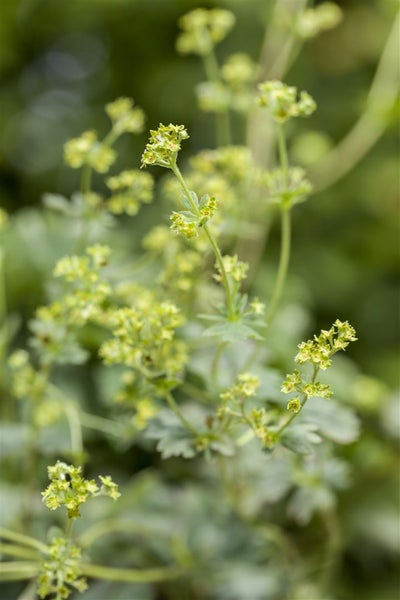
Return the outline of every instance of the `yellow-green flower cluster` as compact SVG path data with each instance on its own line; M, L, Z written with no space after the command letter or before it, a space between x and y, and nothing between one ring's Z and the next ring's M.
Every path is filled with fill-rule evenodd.
M136 412L132 420L134 427L138 430L142 430L146 428L149 421L157 415L159 411L159 409L156 405L152 399L146 397L144 398L140 398L135 404L135 408Z
M48 475L51 482L42 494L43 503L51 510L55 510L63 505L67 510L68 518L74 519L80 516L79 508L83 504L91 497L102 495L107 495L115 500L121 495L118 491L118 486L113 482L109 476L99 478L102 484L101 489L94 480L86 480L81 476L82 468L69 465L61 461L57 461L55 465L48 467Z
M308 116L314 112L316 108L316 104L313 98L307 92L303 91L298 95L297 87L289 86L277 80L263 82L258 85L260 93L258 100L258 104L262 107L266 107L270 112L274 120L279 123L283 123L293 117Z
M133 100L129 98L120 98L106 105L105 109L112 122L112 127L111 131L103 141L98 140L97 132L93 130L83 132L79 137L69 140L64 146L64 158L67 164L73 168L80 168L85 165L100 173L106 173L115 161L117 156L116 152L111 147L112 143L121 135L126 132L129 132L137 134L143 131L145 118L143 111L137 107L133 108Z
M299 371L296 370L292 373L287 375L287 376L281 387L281 391L284 393L291 393L296 392L302 394L307 398L318 397L328 398L332 396L332 391L329 385L318 382L312 382L304 381Z
M196 93L200 110L204 112L219 113L223 113L227 111L231 104L231 95L228 88L221 82L217 81L208 81L200 83L196 86Z
M109 178L106 183L108 187L112 192L112 196L107 203L108 210L114 214L120 214L125 213L131 216L136 215L139 210L141 202L147 204L151 202L153 198L154 181L151 175L139 170L126 170L115 176Z
M56 265L54 272L54 277L62 277L69 283L73 283L75 288L62 299L61 304L70 321L76 324L83 324L91 320L101 319L102 315L101 305L111 292L110 285L100 277L100 269L108 264L110 248L103 245L97 244L87 248L86 252L87 256L80 256L74 255L61 258ZM52 308L57 309L57 303Z
M185 345L179 340L175 340L176 329L182 325L184 320L178 309L174 304L167 302L159 303L155 302L135 308L122 308L113 312L110 318L113 338L103 343L100 349L100 355L106 364L121 364L136 369L147 378L158 376L162 374L176 374L181 370L186 361Z
M328 398L332 397L332 391L329 385L321 383L315 380L318 369L326 370L331 364L331 358L338 350L345 350L349 343L356 340L354 328L347 321L343 322L336 320L332 327L328 330L322 330L319 336L315 335L313 339L305 342L301 342L298 346L299 351L295 358L296 362L301 364L306 363L311 363L314 367L314 372L311 380L306 380L297 369L287 375L281 387L281 391L286 394L295 393L297 395L288 401L287 408L291 413L298 413L304 404L308 399L313 397Z
M243 400L251 397L256 394L260 384L259 378L255 375L246 372L238 375L236 381L234 385L224 392L220 394L220 398L224 401L235 400Z
M198 223L197 219L194 220L192 215L187 216L183 211L179 212L173 211L170 217L171 223L171 229L176 232L184 236L185 238L190 239L198 236Z
M225 271L229 278L235 283L239 283L246 278L249 265L246 263L239 260L237 255L224 255L222 259ZM214 277L218 282L222 281L222 275L219 263L217 262L215 265L217 272Z
M56 422L63 414L63 409L61 404L55 397L54 391L49 381L47 372L40 370L36 370L31 364L28 353L23 350L16 350L9 358L9 364L11 372L11 390L14 397L19 400L27 400L31 402L30 411L32 421L39 427L47 426Z
M81 167L86 164L99 173L106 173L114 162L117 156L115 151L106 144L99 141L96 132L92 130L84 132L81 136L69 140L64 146L64 159L69 166L76 169Z
M305 10L299 14L295 26L297 33L303 38L308 39L314 37L323 31L331 29L337 26L342 19L343 15L342 11L337 4L327 1L329 2L324 2L314 8L310 8Z
M347 321L341 322L340 320L336 320L332 327L328 330L322 330L320 336L314 336L314 338L305 342L301 342L298 346L299 351L294 360L300 364L308 362L325 371L331 364L331 358L338 350L345 350L349 343L357 340L355 330Z
M158 165L167 168L171 168L176 162L177 155L181 147L181 142L185 139L189 138L187 131L183 125L176 125L170 124L166 126L160 123L158 130L150 130L150 139L143 153L141 161L143 167L147 165Z
M144 129L145 117L143 110L138 107L134 107L134 102L131 98L121 97L106 105L105 109L112 122L113 131L118 136L126 132L137 134L141 133Z
M247 54L243 53L236 53L229 56L221 68L221 75L223 80L233 88L240 88L247 84L251 84L254 80L257 66Z
M249 148L242 146L226 146L213 150L203 150L191 158L189 162L193 171L202 174L207 179L213 176L221 176L225 178L232 187L237 187L237 185L246 181L253 176L254 170L254 165Z
M207 193L200 201L198 210L196 212L192 211L187 211L173 212L170 218L171 222L172 222L171 229L181 234L188 239L199 236L199 229L205 225L214 215L217 207L217 201L214 197L210 197Z
M271 202L276 203L288 208L297 203L303 202L312 191L312 185L305 176L305 171L299 167L295 167L284 170L280 169L260 173L258 179L260 184L266 187Z
M185 54L192 53L200 55L206 55L213 49L215 45L224 39L234 25L235 21L235 17L233 13L229 11L221 9L213 9L209 10L198 8L182 16L179 20L179 24L182 30L177 39L176 45L178 52Z
M251 312L255 315L262 316L265 312L265 304L258 299L259 298L255 298L250 302L249 307Z
M199 83L196 87L196 92L198 99L200 109L205 112L222 113L230 109L240 112L246 112L253 103L253 92L252 85L255 77L256 67L255 63L245 54L238 53L231 55L223 65L221 69L221 80L216 80Z
M194 243L192 238L190 249L182 236L175 236L171 239L169 228L162 226L156 226L146 235L143 241L143 247L150 252L155 252L160 255L164 263L164 267L158 278L163 288L170 292L176 290L179 294L182 301L182 293L190 292L194 287L198 281L199 269L203 263L203 259L199 243L202 244L200 238L196 238L197 242Z
M269 418L267 412L262 406L261 408L255 408L250 412L249 423L256 437L261 440L264 446L268 447L273 440L269 432L268 427Z
M55 600L63 600L69 597L73 591L83 592L88 588L86 580L81 574L81 552L80 548L69 543L65 538L56 537L48 547L47 558L42 564L40 573L38 579L38 592L39 598L43 599L51 596Z
M221 71L221 76L223 80L228 87L230 92L230 107L237 112L246 113L253 104L254 100L253 85L255 78L257 65L253 62L249 56L243 53L231 54L222 66Z
M185 249L174 254L167 258L164 270L160 276L160 283L169 289L175 289L179 292L189 293L196 285L198 281L199 271L203 263L203 258L197 250Z

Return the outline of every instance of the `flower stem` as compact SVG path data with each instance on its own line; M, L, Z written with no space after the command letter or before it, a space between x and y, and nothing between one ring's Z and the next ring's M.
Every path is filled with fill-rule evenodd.
M282 293L287 274L290 256L291 242L291 222L290 207L285 205L282 197L281 206L281 244L280 257L277 277L274 289L266 317L266 323L268 327L271 323L277 310ZM284 186L287 187L288 179L288 171L289 167L286 143L283 126L282 124L278 124L278 150L280 165L282 170L284 181Z
M1 568L0 575L0 582L5 581L15 581L28 579L35 576L38 572L40 567L40 562L24 561L8 561L3 563Z
M152 583L181 577L184 573L184 569L177 567L163 567L147 569L130 569L107 567L102 565L84 564L80 566L82 574L86 576L110 581L139 583Z
M278 150L280 166L283 172L285 182L285 186L287 184L288 166L289 168L288 160L288 156L283 126L282 124L278 124L277 133L278 146Z
M225 146L231 144L231 138L229 116L227 109L226 111L216 113L217 140L218 146ZM213 48L210 52L202 56L205 73L210 83L221 83L219 72L219 66Z
M5 528L0 528L0 537L17 543L21 545L27 546L35 549L42 553L47 553L47 546L41 542L30 536L15 532Z
M222 355L223 351L227 344L227 342L225 342L221 341L216 348L211 367L211 378L213 383L216 389L218 386L218 377L220 360Z
M165 397L169 406L174 413L181 422L185 428L192 432L195 436L199 436L200 432L189 422L183 414L176 402L171 393L167 392Z
M277 277L274 289L267 313L266 318L266 323L268 327L270 325L276 313L282 293L287 274L290 256L291 240L291 221L290 208L281 208L281 247L279 264Z
M203 228L213 250L221 275L225 290L228 315L229 320L235 320L235 312L233 302L232 292L230 287L228 278L223 261L221 252L215 239L207 224L205 224ZM199 215L199 210L192 197L189 189L176 163L171 163L171 169L181 185L191 205L193 212Z

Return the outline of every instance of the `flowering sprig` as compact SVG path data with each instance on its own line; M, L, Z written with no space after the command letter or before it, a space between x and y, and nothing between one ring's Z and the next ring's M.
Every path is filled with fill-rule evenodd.
M181 147L181 142L189 137L187 131L183 125L176 125L170 124L166 126L160 123L158 130L150 130L150 139L143 153L141 162L143 168L147 165L158 165L167 168L171 168L176 162L177 155Z
M125 213L132 217L137 214L142 203L147 204L151 202L153 198L154 181L150 174L137 170L127 170L107 179L106 183L112 194L111 198L107 200L107 207L110 212L117 215Z
M260 93L258 100L258 104L262 107L267 107L274 120L279 123L283 123L291 118L300 116L304 117L308 116L314 112L316 108L316 104L313 98L308 92L302 91L298 94L297 88L293 86L289 86L280 81L274 80L264 82L258 85Z
M99 476L101 486L93 480L87 480L81 476L82 469L58 460L55 465L48 467L48 475L51 482L42 494L42 500L51 511L63 506L67 509L68 523L65 537L57 537L53 539L46 552L47 558L43 561L38 581L38 594L41 599L45 598L50 594L54 594L54 600L63 600L69 597L73 590L84 592L87 588L86 578L82 577L80 548L71 544L70 538L73 521L80 516L80 506L91 498L104 495L116 500L121 496L117 484L113 482L110 476Z
M55 537L48 547L47 558L43 561L38 578L38 594L41 599L47 598L50 594L54 594L53 600L65 600L75 590L81 593L85 591L88 587L86 578L82 576L81 567L81 549L77 546L70 544L66 538L62 537Z
M140 134L143 130L145 122L145 116L143 110L138 107L134 107L134 102L131 98L121 97L106 105L105 109L112 122L112 128L116 136L118 136L126 132L137 134Z
M310 363L313 367L311 379L304 377L297 369L287 375L281 387L281 391L286 394L295 394L297 395L289 400L287 406L287 410L295 416L303 407L309 398L315 397L326 398L330 398L333 393L330 386L317 381L316 378L319 370L325 370L331 366L332 356L337 352L341 350L345 350L350 343L357 340L355 329L346 321L336 320L329 330L322 330L319 336L314 335L314 338L300 343L298 346L299 351L294 360L299 364ZM292 421L291 417L286 424L278 430L281 432Z
M295 28L298 35L304 39L309 39L315 37L321 32L334 28L341 22L343 15L341 8L333 2L328 1L322 3L314 8L309 8L303 11L299 14L295 23Z
M80 506L86 502L89 498L101 495L106 495L115 500L120 497L117 484L115 484L109 476L103 477L99 477L102 485L100 486L93 480L84 479L81 474L83 468L70 465L58 460L55 465L48 467L48 475L51 482L42 494L43 501L49 510L55 510L64 505L69 519L77 519L80 515Z
M175 375L181 371L186 361L186 348L183 342L175 338L176 329L182 325L184 320L178 308L170 302L154 302L149 305L133 308L127 307L116 310L110 317L110 321L113 337L102 344L99 353L105 364L121 364L134 369L147 379L163 376L168 377Z
M269 198L272 203L277 204L286 209L291 207L306 200L312 190L312 185L309 180L305 177L305 171L299 167L292 167L285 170L280 168L270 171L260 173L259 178L260 184L266 188Z
M115 151L107 145L98 140L97 133L93 130L83 132L79 137L71 139L64 144L64 158L66 163L72 168L77 169L85 165L89 166L99 173L106 173L115 161L117 156Z
M309 362L316 366L320 369L325 370L331 365L331 357L340 350L345 350L349 343L357 340L355 329L346 321L336 320L332 327L328 330L322 330L319 336L315 336L312 340L300 343L298 347L299 351L294 360L300 364Z
M176 45L178 52L185 54L192 53L200 55L204 55L210 53L214 46L224 39L235 23L235 17L232 12L221 9L214 9L208 10L200 8L191 11L184 15L179 20L179 25L182 30L177 39Z
M309 116L316 108L316 104L311 95L304 91L298 94L297 88L287 85L280 81L273 80L259 84L259 90L258 105L267 108L273 119L277 124L278 153L280 165L278 169L264 176L264 182L273 201L279 205L281 214L281 247L280 258L276 282L266 317L267 325L270 325L276 313L283 289L287 274L290 256L291 238L291 226L290 213L293 205L304 200L311 190L311 184L305 179L303 171L299 169L293 169L289 167L288 156L284 131L284 123L292 117Z

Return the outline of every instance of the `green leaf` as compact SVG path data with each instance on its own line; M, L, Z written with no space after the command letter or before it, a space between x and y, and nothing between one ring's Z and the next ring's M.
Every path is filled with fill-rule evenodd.
M180 199L180 201L185 208L192 214L193 210L193 207L187 196L185 192L181 192ZM199 207L199 203L197 195L194 191L191 191L190 194L195 206Z
M318 427L318 431L325 437L337 443L345 444L349 444L357 440L360 434L360 423L358 417L351 409L331 400L315 398L304 407L298 421L306 423L313 423Z
M193 458L197 453L195 448L193 435L186 429L183 426L178 419L172 412L166 411L161 411L151 422L145 434L147 438L158 440L156 447L161 453L163 458L168 458L174 456L181 456L185 458Z
M306 525L311 519L314 513L318 511L325 511L331 509L335 504L335 497L329 488L319 485L307 487L302 487L296 490L290 500L287 509L288 515L301 525Z
M45 206L50 209L61 213L69 216L73 214L74 210L70 203L68 199L61 195L57 194L45 193L42 198L42 201Z
M263 338L252 328L237 321L233 322L225 320L223 323L212 325L203 331L203 335L209 337L220 337L222 341L225 341L231 343L245 339L253 339L262 340Z
M315 432L319 429L314 423L297 423L289 427L283 432L280 441L283 446L298 454L309 454L313 452L315 444L319 444L321 441L321 437Z

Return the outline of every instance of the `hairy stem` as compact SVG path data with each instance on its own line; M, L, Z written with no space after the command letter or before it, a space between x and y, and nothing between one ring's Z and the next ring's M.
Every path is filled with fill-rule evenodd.
M206 223L203 228L213 250L221 275L226 295L226 300L228 315L229 320L235 320L235 314L232 293L220 250L214 236ZM189 201L193 211L195 214L200 215L199 210L192 198L190 191L176 163L171 164L171 169L181 185Z

